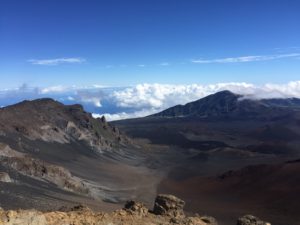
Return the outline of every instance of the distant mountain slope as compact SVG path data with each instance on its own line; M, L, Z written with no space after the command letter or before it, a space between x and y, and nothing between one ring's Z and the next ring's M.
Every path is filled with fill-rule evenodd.
M272 110L281 111L283 107L285 110L293 108L300 109L300 99L262 99L264 100L249 99L241 95L235 94L229 91L222 91L217 93L203 98L193 102L188 103L184 105L178 105L165 110L159 113L149 116L150 117L189 117L193 116L205 118L205 117L234 116L243 116L248 117L250 116L261 115L265 113L268 113Z

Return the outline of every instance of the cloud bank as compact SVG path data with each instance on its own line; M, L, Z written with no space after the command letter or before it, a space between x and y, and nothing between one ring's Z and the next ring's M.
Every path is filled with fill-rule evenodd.
M300 81L296 81L285 84L267 84L259 86L249 83L238 83L234 82L230 83L221 83L205 85L196 84L186 85L149 84L140 84L130 88L113 92L112 96L116 104L121 108L135 108L138 110L133 113L126 113L122 112L113 114L103 114L110 120L124 119L149 115L160 111L172 106L179 104L185 104L189 102L194 101L214 93L224 90L229 90L235 93L243 95L247 98L257 99L268 98L288 98L295 97L300 98Z
M255 98L259 99L264 98L277 98L300 97L300 81L295 81L284 84L267 84L259 86L249 83L238 83L234 82L228 83L220 83L205 85L198 84L184 85L153 84L140 84L133 87L122 90L115 91L112 95L118 106L126 108L126 107L145 108L164 108L179 104L184 104L223 90L229 90L238 94L245 95L250 98Z
M270 83L262 85L257 85L249 83L240 82L220 83L204 85L198 84L183 85L163 84L141 84L131 87L104 87L100 85L93 85L89 87L79 87L73 86L69 87L61 86L57 86L42 88L33 88L23 85L17 89L0 91L0 105L5 105L13 103L6 100L14 99L14 103L23 99L30 99L47 97L51 97L64 103L71 104L80 103L96 117L105 115L109 121L123 119L146 116L163 110L169 107L179 104L185 104L189 102L197 100L211 94L224 90L229 90L235 93L243 95L247 98L257 99L268 98L288 98L295 97L300 98L300 81L294 81L284 84L274 84Z

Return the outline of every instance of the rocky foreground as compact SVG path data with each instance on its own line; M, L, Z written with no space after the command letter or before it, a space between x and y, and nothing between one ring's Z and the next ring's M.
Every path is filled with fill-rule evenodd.
M185 202L172 195L158 195L155 200L154 206L153 210L148 210L144 205L144 204L133 201L128 201L125 205L123 209L115 211L111 213L95 212L88 208L81 205L68 209L61 209L60 211L50 212L42 212L34 210L20 210L14 211L10 210L6 211L0 209L0 225L79 225L136 225L140 224L151 225L159 224L162 225L172 224L193 225L218 225L217 220L211 217L195 215L193 216L186 216L183 209ZM237 225L270 225L272 224L264 222L253 216L248 215L237 220Z

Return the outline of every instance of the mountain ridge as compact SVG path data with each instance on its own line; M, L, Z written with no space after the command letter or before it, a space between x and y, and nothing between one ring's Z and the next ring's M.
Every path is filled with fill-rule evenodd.
M210 117L214 117L231 116L232 113L234 117L238 116L242 116L249 117L263 114L273 110L281 111L283 109L291 108L300 109L300 99L295 98L277 99L279 98L269 99L254 99L249 96L237 94L227 90L209 95L205 97L192 102L190 102L184 105L177 105L164 110L158 113L148 116L149 117L194 117L198 117L203 118Z
M38 139L46 141L52 141L62 143L68 143L73 140L82 140L84 141L96 150L101 151L104 149L110 149L119 144L129 143L129 139L122 135L117 128L109 125L106 121L104 117L95 119L93 118L91 113L85 112L82 106L78 104L72 105L65 105L50 98L43 98L30 101L26 100L22 102L2 108L0 110L0 127L2 131L9 132L18 135L23 135L30 139L34 140Z

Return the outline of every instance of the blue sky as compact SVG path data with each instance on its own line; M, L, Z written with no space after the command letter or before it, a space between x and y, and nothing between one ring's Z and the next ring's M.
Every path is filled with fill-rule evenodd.
M48 0L43 1L37 0L0 0L0 89L18 87L24 84L34 87L85 85L128 86L145 83L192 84L190 83L204 84L228 82L245 82L257 84L274 83L286 83L300 79L300 1L294 0L180 0L108 0Z
M157 112L177 104L184 104L222 90L228 90L256 98L271 98L300 97L300 1L295 0L77 0L0 0L0 107L12 104L27 99L50 97L67 104L79 103L96 116L104 115L110 120L144 116Z

